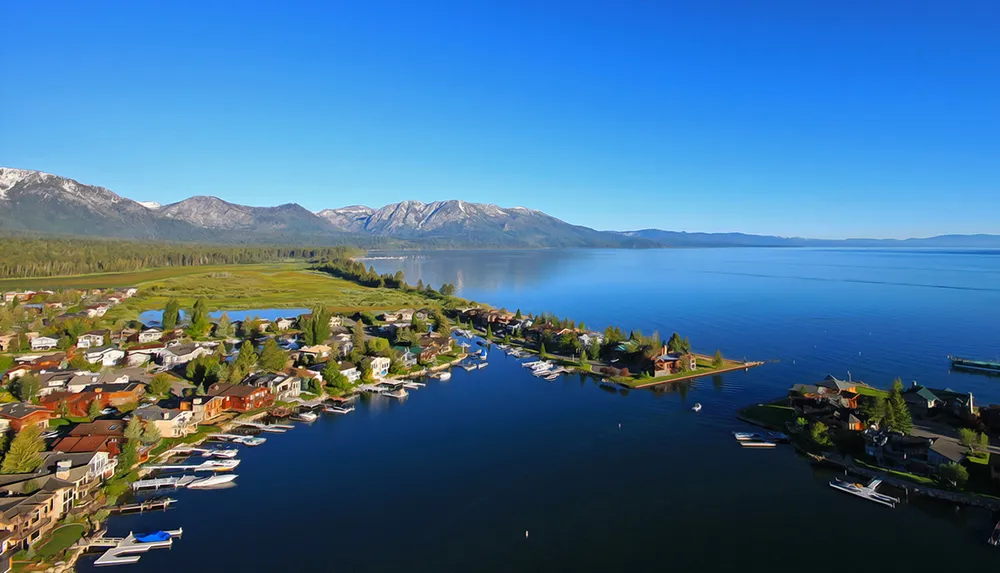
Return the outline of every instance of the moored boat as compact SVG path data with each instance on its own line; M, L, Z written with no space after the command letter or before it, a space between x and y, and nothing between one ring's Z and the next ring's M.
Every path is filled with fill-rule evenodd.
M759 433L749 432L735 432L734 430L733 434L734 438L739 441L743 441L762 440L763 436Z
M235 474L229 474L221 475L218 474L194 481L187 485L187 488L194 489L199 489L208 488L232 482L238 476Z
M772 448L776 447L776 443L767 441L759 440L750 440L746 441L740 441L739 443L742 447L753 448Z
M452 376L450 371L443 371L439 373L438 374L437 378L440 380L445 381L449 380Z
M294 420L301 421L309 423L316 421L319 417L314 412L308 411L301 411L291 418Z
M695 403L691 408L692 411L696 412L700 412L703 406L699 403Z

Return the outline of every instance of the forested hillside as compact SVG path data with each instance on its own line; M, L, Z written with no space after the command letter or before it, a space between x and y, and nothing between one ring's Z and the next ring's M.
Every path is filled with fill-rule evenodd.
M362 253L352 247L237 246L194 245L174 243L80 239L23 238L0 237L0 278L23 278L111 272L126 272L157 267L165 267L263 263L292 259L337 259Z

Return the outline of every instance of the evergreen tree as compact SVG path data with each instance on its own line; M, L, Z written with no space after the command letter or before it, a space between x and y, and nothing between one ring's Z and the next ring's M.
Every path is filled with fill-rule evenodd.
M257 364L258 358L251 341L247 340L242 343L240 347L239 354L229 370L228 381L232 383L239 383L249 374L253 371Z
M900 378L896 378L889 393L889 401L888 408L892 413L892 429L908 434L912 431L913 426L911 413L905 401L903 394L903 385Z
M190 331L196 335L202 335L208 330L209 326L207 308L207 301L203 298L197 298L192 309L190 319Z
M233 326L227 314L223 313L220 317L216 327L215 334L216 337L229 339L233 336L234 332Z
M667 344L667 348L669 352L674 353L678 353L682 352L683 344L683 340L677 332L673 332L668 340Z
M544 342L540 344L539 355L542 359L546 358L547 356L546 348Z
M145 423L139 439L142 444L151 445L158 443L162 438L161 434L156 425L150 422Z
M365 334L363 325L361 321L356 321L352 329L352 339L353 348L363 350L365 339Z
M41 464L43 460L41 454L45 448L45 443L41 436L41 430L38 425L32 424L23 427L16 435L12 442L9 449L0 466L0 473L7 474L20 474L34 472Z
M422 279L418 279L418 284L417 282L416 290L420 291L424 291L425 289L424 283L423 283Z
M124 437L128 440L139 440L143 431L143 426L142 422L138 417L133 415L126 425L124 432Z
M486 335L487 340L492 340L493 336L493 332L490 324L487 324Z
M176 327L180 318L180 303L175 299L171 299L167 301L164 309L161 323L164 330L169 330Z
M97 399L95 399L90 402L88 409L88 417L92 420L96 419L101 415L102 409L101 405Z
M40 381L37 375L33 373L28 373L18 378L13 386L15 396L20 400L24 402L31 402L37 397L40 390Z
M524 318L523 317L520 309L518 308L516 312L514 317L516 320L520 320Z
M713 358L713 367L719 369L717 368L722 368L725 363L721 350L717 350Z
M282 370L287 362L288 356L286 352L281 349L273 338L268 338L265 342L261 351L258 363L261 368L272 372L276 372Z

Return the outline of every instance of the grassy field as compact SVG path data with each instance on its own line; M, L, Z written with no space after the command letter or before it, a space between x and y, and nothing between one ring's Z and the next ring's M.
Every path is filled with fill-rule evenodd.
M866 386L858 385L857 390L858 394L866 396L871 396L875 397L882 396L888 396L888 392L884 390L879 389Z
M307 266L302 262L295 263L290 262L259 265L226 265L183 267L167 267L147 269L140 271L121 273L101 273L55 277L24 278L0 280L0 291L5 291L29 288L33 289L106 288L114 288L139 285L168 278L200 274L213 271L245 268L250 270L269 268L303 269Z
M37 556L42 559L48 559L58 554L69 547L79 539L81 538L85 530L84 526L79 524L68 524L54 531L48 541L37 549Z
M236 265L170 268L115 275L93 275L64 283L77 286L88 284L95 286L131 285L140 287L140 295L113 309L109 316L131 318L143 310L163 308L169 298L178 298L183 308L190 308L196 298L205 297L211 310L238 310L260 308L304 307L325 306L337 311L376 310L427 306L434 303L420 294L389 289L380 289L365 287L321 273L309 271L303 264ZM43 289L46 279L40 279L38 283L26 285Z

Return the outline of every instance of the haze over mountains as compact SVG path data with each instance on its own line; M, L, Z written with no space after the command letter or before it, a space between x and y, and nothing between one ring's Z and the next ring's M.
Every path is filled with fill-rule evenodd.
M130 200L102 187L87 185L49 173L0 167L0 232L87 236L178 241L260 244L267 243L355 244L364 247L454 248L458 247L531 248L612 247L626 248L756 246L853 246L1000 247L999 235L950 235L925 239L891 240L853 239L840 241L752 235L737 233L689 233L649 229L629 232L599 231L565 222L541 212L524 207L507 208L458 200L431 202L406 201L377 208L358 206L326 209L314 213L293 202L273 207L256 207L233 204L212 196L197 196L167 205Z

